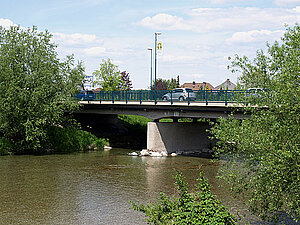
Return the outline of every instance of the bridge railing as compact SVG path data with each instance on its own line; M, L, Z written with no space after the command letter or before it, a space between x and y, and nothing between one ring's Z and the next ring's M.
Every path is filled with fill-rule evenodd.
M185 93L185 95L176 93L171 90L156 90L158 91L150 90L131 90L127 91L103 91L95 92L95 98L89 100L102 101L112 101L113 103L116 101L125 101L126 103L131 102L139 102L139 103L152 101L156 103L161 101L173 103L179 101L187 102L189 104L192 102L205 102L206 104L211 103L222 102L227 106L227 103L235 102L241 97L245 96L248 92L244 90L201 90L190 92Z

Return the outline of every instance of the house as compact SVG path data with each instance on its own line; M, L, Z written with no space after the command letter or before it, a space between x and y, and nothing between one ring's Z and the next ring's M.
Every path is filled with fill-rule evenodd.
M101 88L97 88L92 90L95 92L97 92L101 91Z
M235 84L228 79L222 83L214 88L213 90L234 90L236 86Z
M211 84L207 82L197 83L194 81L191 83L185 83L182 85L180 86L183 88L189 88L193 90L212 90L214 88Z

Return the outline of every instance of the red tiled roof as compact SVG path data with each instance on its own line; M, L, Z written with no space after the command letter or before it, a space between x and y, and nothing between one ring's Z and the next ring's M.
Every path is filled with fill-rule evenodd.
M206 88L210 90L214 88L210 83L199 83L193 82L191 83L185 83L180 87L185 88L189 88L193 90L200 90L200 89L204 90L206 85Z

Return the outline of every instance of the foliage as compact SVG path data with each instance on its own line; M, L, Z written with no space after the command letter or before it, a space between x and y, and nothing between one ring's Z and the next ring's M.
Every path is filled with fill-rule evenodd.
M119 90L120 85L123 83L121 77L122 79L122 77L118 68L118 66L114 65L110 59L104 60L106 59L103 59L101 64L100 65L100 69L93 72L93 74L96 80L95 83L101 85L103 91L112 91Z
M236 224L236 219L232 214L228 212L227 208L223 206L219 200L211 193L209 185L204 177L202 171L200 174L200 178L198 179L197 190L195 193L190 193L188 189L188 185L181 172L177 172L175 179L175 184L177 188L178 197L168 197L165 193L161 193L156 203L147 205L131 203L135 210L145 213L148 218L148 222L152 222L154 224L216 224Z
M168 86L167 85L166 80L162 79L163 78L158 78L156 81L156 90L168 90ZM155 81L153 81L152 90L155 90Z
M108 139L98 138L94 135L88 132L77 129L79 128L72 127L64 128L53 126L48 129L50 149L54 149L54 152L67 153L82 151L93 150L102 150L104 146L104 145L108 145Z
M169 79L171 80L166 80L167 85L168 89L168 90L172 90L173 89L178 88L180 87L179 82L179 75L177 80L173 78Z
M130 79L129 73L126 72L126 71L122 71L124 72L121 72L121 76L122 84L120 88L122 89L120 90L131 90L132 88L132 83Z
M239 86L243 88L261 88L265 90L258 93L251 93L243 96L240 103L246 102L250 103L246 109L251 113L251 117L242 121L236 120L232 117L228 119L221 119L211 131L219 141L218 155L228 155L230 160L226 162L220 175L232 185L232 189L237 193L245 195L249 200L250 210L265 219L270 218L275 219L279 211L287 212L296 219L300 214L300 153L299 149L300 137L300 108L299 104L300 94L300 28L298 24L293 27L288 28L283 38L282 43L276 42L272 45L268 44L267 55L262 51L257 52L256 58L252 61L245 57L236 56L232 63L233 72L239 71L243 73L239 80Z
M48 136L46 131L49 126L58 125L63 122L65 110L71 112L79 108L79 106L72 96L77 92L77 86L81 84L83 79L83 68L81 63L75 64L73 56L69 56L63 60L59 60L56 51L56 45L50 41L52 36L48 31L43 32L39 32L36 27L24 29L17 26L13 26L8 29L0 28L0 136L10 140L13 153L25 153L29 150L38 151L41 147L41 142Z
M164 80L166 79L158 78L156 81L156 90L170 90L180 87L179 82L179 77L178 75L177 80L173 78ZM153 81L152 91L153 90L155 89L155 81Z
M118 115L118 119L131 126L131 128L134 127L137 129L139 129L146 130L147 124L147 123L153 121L145 117L136 115Z
M130 90L132 87L132 83L130 80L129 73L126 73L126 70L121 73L117 66L112 63L111 59L107 59L107 60L103 59L101 64L100 65L100 69L93 72L93 76L94 75L96 80L95 83L100 85L103 91L107 91L126 90Z
M0 137L0 155L6 155L11 154L12 149L12 145L11 141L7 138L3 137Z

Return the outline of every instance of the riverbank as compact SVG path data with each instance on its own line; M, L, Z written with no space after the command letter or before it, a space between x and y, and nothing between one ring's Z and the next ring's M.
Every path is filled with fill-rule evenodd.
M103 150L104 146L109 145L108 139L96 137L94 134L82 130L74 126L66 127L65 128L56 126L52 126L47 129L47 134L42 143L40 148L36 149L30 149L27 145L23 145L17 142L15 143L9 139L4 137L0 137L0 155L7 155L40 154L67 153L82 152L88 151L92 150L95 151L99 150Z

